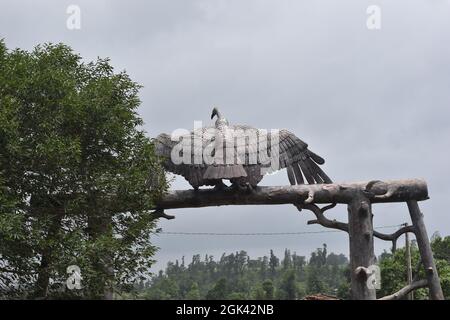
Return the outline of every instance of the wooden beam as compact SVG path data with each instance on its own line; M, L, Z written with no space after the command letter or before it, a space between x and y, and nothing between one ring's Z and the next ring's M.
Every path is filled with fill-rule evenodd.
M402 202L410 200L415 200L419 201L428 199L428 193L426 181L419 179L409 179L411 180L372 181L348 183L319 184L309 185L279 186L259 186L253 190L248 192L231 189L220 190L208 189L202 189L197 191L191 190L176 190L167 192L156 204L156 208L165 209L189 208L215 206L232 205L268 205L287 204L310 203L322 204L335 203L342 203L349 204L354 199L356 195L362 192L371 203L392 202Z

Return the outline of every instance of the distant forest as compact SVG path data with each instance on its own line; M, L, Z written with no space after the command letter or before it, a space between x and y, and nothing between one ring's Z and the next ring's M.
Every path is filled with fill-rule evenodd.
M161 299L206 299L210 300L229 299L240 299L244 300L253 299L301 299L308 295L320 293L335 296L341 299L349 299L350 279L348 259L345 255L328 252L327 245L323 243L323 247L312 252L308 258L299 255L286 249L283 257L278 257L270 250L270 255L253 259L244 251L228 254L223 254L218 261L209 255L204 256L194 255L188 264L184 258L167 264L165 271L161 271L149 280L139 282L132 292L124 294L122 298ZM405 248L398 248L394 253L386 251L378 257L378 264L381 269L381 289L376 293L378 297L390 294L402 288L406 283L406 261ZM434 236L432 245L444 292L445 298L450 299L450 237ZM416 276L415 267L418 263L419 255L416 244L412 240L411 247L413 270L413 276ZM414 299L427 299L427 289L420 289L414 294ZM423 278L422 270L417 276Z

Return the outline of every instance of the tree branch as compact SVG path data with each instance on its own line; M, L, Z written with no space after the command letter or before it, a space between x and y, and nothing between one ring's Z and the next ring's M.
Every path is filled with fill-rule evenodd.
M163 209L158 209L153 212L152 213L152 217L153 215L154 219L164 218L170 220L175 218L175 217L171 215L167 215L164 211Z
M307 224L319 224L325 227L330 228L337 229L343 231L348 232L348 224L346 223L334 220L331 220L325 217L324 212L336 206L336 204L332 204L324 207L321 210L317 205L311 204L296 204L297 209L300 211L303 209L311 210L315 215L317 219L308 221ZM386 234L373 230L373 236L378 238L382 240L392 241L395 247L396 240L403 234L407 232L414 232L414 226L405 226L395 232L391 234Z
M428 281L424 279L412 282L411 284L406 286L395 293L381 298L377 300L398 300L402 298L414 290L428 286Z
M373 232L375 237L387 241L392 241L393 245L393 251L395 251L396 247L396 243L398 238L405 233L410 232L410 233L414 233L415 231L414 226L409 225L411 226L406 226L401 228L395 232L391 234L386 234L379 232L375 230Z
M343 231L348 232L348 225L345 223L334 220L330 220L325 217L324 214L325 211L334 207L337 204L333 204L325 207L321 209L317 205L313 204L296 204L297 209L300 211L303 209L306 209L312 211L315 215L317 219L318 220L311 220L306 224L319 224L325 227L330 228L337 229Z
M400 236L407 232L415 233L414 232L414 227L410 225L411 226L406 226L401 228L395 232L391 234L386 234L376 231L374 231L374 236L376 236L380 239L388 241L393 241L397 240Z

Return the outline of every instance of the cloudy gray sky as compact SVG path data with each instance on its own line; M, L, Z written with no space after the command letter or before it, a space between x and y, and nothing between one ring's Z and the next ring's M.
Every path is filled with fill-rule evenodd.
M145 129L152 136L179 128L192 128L194 119L209 123L210 108L217 105L231 122L249 124L262 128L287 128L309 143L312 150L327 158L325 169L335 181L410 178L424 178L428 181L431 199L421 204L429 233L450 234L450 218L446 202L450 192L448 158L450 154L450 0L347 1L238 0L62 1L0 0L0 38L4 38L8 47L29 49L42 42L65 42L87 60L108 56L118 71L125 69L134 80L142 84L140 113L145 122ZM291 206L252 206L175 210L176 219L159 223L164 231L207 232L290 232L327 230L319 226L307 226L306 221L312 217L308 211L300 214ZM167 261L186 255L188 261L193 253L218 255L244 249L253 256L266 255L271 248L280 254L285 247L305 256L325 242L331 251L348 254L347 236L341 232L292 236L250 237L214 237L161 235L153 239L159 248L157 269ZM409 220L405 204L374 205L374 224L378 226L398 224ZM70 30L66 28L67 8L71 3L81 8L81 30ZM378 5L381 10L381 30L369 30L366 26L368 5ZM266 185L288 184L284 171L263 180ZM346 207L338 207L329 214L338 219L346 220ZM188 188L187 182L177 178L172 188ZM391 244L376 241L377 254Z

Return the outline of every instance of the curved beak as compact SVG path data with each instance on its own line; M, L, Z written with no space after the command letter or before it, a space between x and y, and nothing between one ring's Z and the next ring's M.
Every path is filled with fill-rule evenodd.
M211 116L211 119L215 118L214 117L214 116L218 116L218 110L215 108L213 108Z

